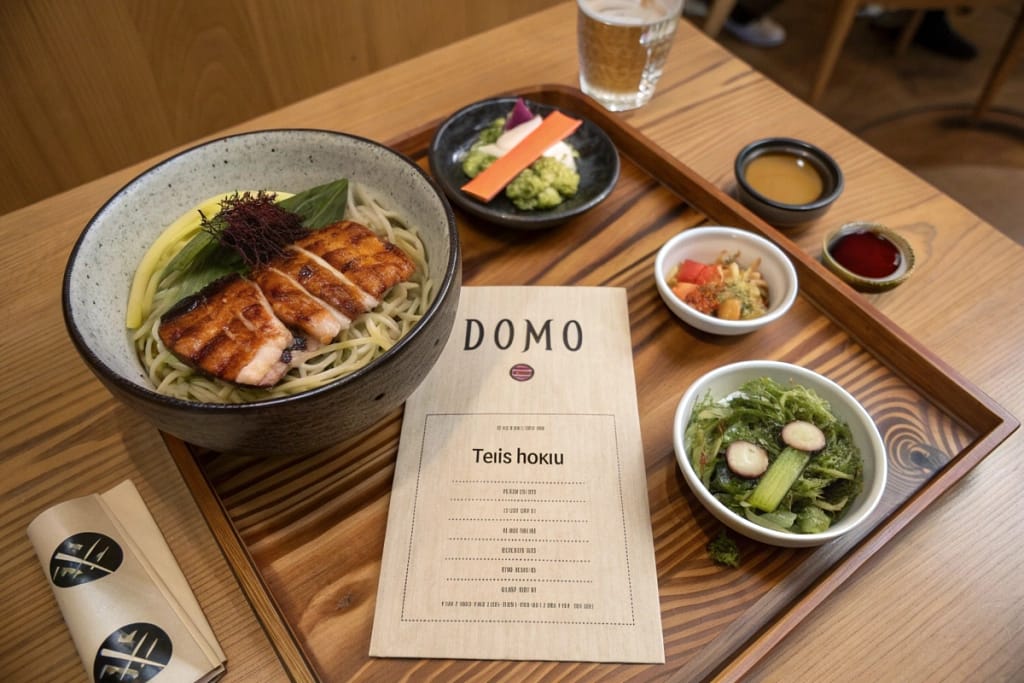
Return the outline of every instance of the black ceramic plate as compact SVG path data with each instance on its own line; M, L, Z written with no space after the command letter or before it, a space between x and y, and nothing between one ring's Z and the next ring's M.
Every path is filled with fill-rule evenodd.
M504 117L511 111L516 98L506 97L486 100L468 106L458 111L441 124L432 140L428 155L431 171L453 203L465 211L501 226L530 230L554 226L588 210L603 200L612 190L618 178L620 165L617 150L605 132L584 118L582 125L565 141L580 153L577 161L580 178L579 190L574 197L551 209L528 211L520 210L502 193L486 203L460 190L469 179L462 170L460 161L482 131L497 118ZM545 116L556 108L526 100L526 104L533 113ZM566 115L578 118L573 112L562 110Z

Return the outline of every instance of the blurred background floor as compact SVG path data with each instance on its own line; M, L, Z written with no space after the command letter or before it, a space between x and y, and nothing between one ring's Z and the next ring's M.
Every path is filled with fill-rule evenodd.
M832 119L951 196L1009 236L1024 245L1024 59L1020 59L998 93L988 114L974 126L967 119L1021 9L1021 0L1002 0L964 13L953 11L948 14L953 28L977 47L979 55L970 61L962 61L939 55L913 43L903 56L894 55L896 38L874 26L868 17L859 17L854 23L818 108ZM807 100L835 5L834 0L783 0L769 15L787 28L787 41L777 48L757 48L740 42L723 29L718 39L721 44L798 97Z

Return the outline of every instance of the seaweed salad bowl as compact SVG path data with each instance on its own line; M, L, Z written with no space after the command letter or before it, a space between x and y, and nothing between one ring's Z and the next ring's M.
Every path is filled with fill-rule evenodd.
M885 489L888 470L886 448L872 417L858 400L836 382L817 372L794 364L768 360L749 360L722 366L703 375L686 390L677 407L673 427L673 441L678 465L690 490L707 511L732 531L765 544L787 547L818 546L864 526L880 502ZM784 391L796 388L800 391L809 390L827 405L831 418L847 426L850 439L859 452L862 465L862 480L859 492L850 496L845 508L827 528L808 533L766 526L763 519L769 516L741 514L719 494L714 493L694 465L706 455L688 450L687 428L697 408L712 400L716 406L735 397L747 383L767 380L773 382ZM761 476L762 481L769 477L771 465ZM753 501L752 495L745 500Z

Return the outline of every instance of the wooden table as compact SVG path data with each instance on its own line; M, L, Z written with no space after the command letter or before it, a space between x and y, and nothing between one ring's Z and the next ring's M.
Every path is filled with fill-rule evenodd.
M114 402L76 355L64 331L60 310L60 281L70 248L86 221L112 193L146 167L146 162L0 218L5 249L0 256L4 318L0 347L6 383L0 402L4 419L0 428L0 523L4 532L0 566L4 612L0 650L0 679L8 680L83 680L87 680L25 534L26 525L40 510L68 498L109 488L132 477L152 510L228 654L228 681L285 680L285 673L158 434L130 410ZM620 116L721 189L732 186L732 157L745 142L769 135L789 135L813 141L833 153L847 174L846 191L824 220L790 235L806 252L817 255L822 233L840 220L871 219L891 224L909 236L918 253L918 270L908 283L891 292L869 297L869 302L1017 416L1024 413L1024 317L1020 313L1024 282L1019 273L1024 250L971 213L763 78L684 21L656 96L648 106ZM1024 522L1015 504L1024 482L1019 431L874 556L760 660L750 677L771 680L1009 680L1024 677L1024 585L1018 569ZM568 3L340 87L237 127L234 131L293 126L337 129L386 141L480 98L541 83L575 84L575 17ZM523 665L523 677L542 677L545 666Z

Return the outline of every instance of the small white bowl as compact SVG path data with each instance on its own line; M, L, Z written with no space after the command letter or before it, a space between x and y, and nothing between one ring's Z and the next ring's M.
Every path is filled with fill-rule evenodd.
M699 500L715 517L734 531L747 537L771 545L787 547L807 547L820 545L849 532L863 523L876 508L883 494L887 478L887 458L884 444L875 423L860 403L837 383L815 372L789 363L753 359L724 366L701 376L684 394L676 410L673 429L674 447L678 464L687 483ZM833 414L849 425L855 444L859 447L864 463L863 489L842 517L825 532L808 534L781 532L760 526L736 514L712 495L693 468L685 448L684 434L695 403L708 393L718 400L735 391L746 381L767 376L782 384L799 384L814 391L830 404Z
M656 256L654 272L658 292L665 303L676 315L691 326L708 333L720 335L740 335L754 331L782 317L792 305L798 292L798 281L796 271L786 254L769 240L742 229L730 227L698 227L686 230L665 243ZM740 264L747 265L760 256L760 270L769 287L769 307L766 315L748 320L725 320L700 312L686 304L673 293L668 281L680 262L687 258L706 263L713 263L723 251L738 252Z

